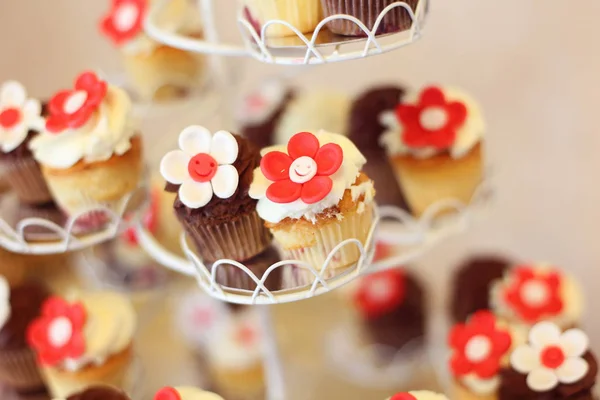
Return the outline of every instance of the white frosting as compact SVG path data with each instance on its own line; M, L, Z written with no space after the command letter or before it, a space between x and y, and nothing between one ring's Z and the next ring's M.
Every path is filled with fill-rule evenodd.
M351 141L343 136L322 131L316 135L321 146L330 143L336 143L343 149L343 161L340 168L330 177L333 181L333 186L329 194L322 200L313 204L306 204L300 199L290 203L281 204L273 202L266 197L266 192L272 181L268 180L258 167L254 172L254 179L249 191L251 198L258 199L257 212L261 218L272 223L277 223L287 218L299 219L303 218L314 222L319 214L326 209L338 204L347 189L352 189L353 200L365 194L365 201L372 201L373 194L372 185L364 184L352 187L362 168L366 162L365 158ZM263 150L262 154L273 151L280 151L287 154L287 146L274 146Z
M14 150L26 139L29 130L41 131L44 126L44 120L41 116L41 103L36 99L31 99L27 97L27 93L25 89L19 82L13 81L7 81L0 86L0 147L3 153L8 153ZM6 120L11 123L8 126L4 125L2 116L3 112L7 118L9 112L13 115Z
M472 392L479 395L485 396L496 392L499 387L501 382L499 376L497 375L489 379L483 379L479 377L475 373L471 373L460 377L460 382Z
M216 394L192 387L175 387L174 389L177 391L182 400L224 400L223 398Z
M53 133L45 131L35 137L29 144L36 160L47 166L58 169L66 169L71 167L81 160L87 163L106 161L114 155L124 155L131 147L131 139L135 132L130 125L130 113L132 106L131 101L125 91L114 86L109 86L107 94L105 98L90 120L80 128L67 130L60 133Z
M275 144L285 144L294 135L299 132L318 132L322 130L347 135L348 129L348 117L352 102L347 94L329 91L307 91L296 94L293 100L289 103L276 128L274 138Z
M86 293L76 300L82 302L86 311L86 320L84 328L85 350L84 354L78 359L65 359L61 367L70 371L76 371L90 364L100 365L106 361L110 356L115 355L125 350L132 342L136 326L136 316L131 302L123 295L109 292Z
M9 285L7 281L4 277L0 275L0 329L2 329L10 317L11 313L10 294L10 289Z
M484 135L486 127L483 115L477 102L471 97L465 93L457 89L451 88L442 88L447 101L458 101L464 104L467 110L467 116L465 122L457 131L457 135L455 141L449 150L450 156L456 159L464 156L479 143ZM407 147L402 139L403 133L403 127L396 115L395 111L388 111L381 114L380 121L387 128L380 138L380 143L385 149L388 155L393 156L410 154L418 158L427 158L439 153L439 150L432 147L428 148L420 148L416 149ZM403 99L403 103L417 103L420 93L414 92ZM432 122L437 122L437 115L430 115Z
M273 78L265 81L258 90L243 98L241 103L236 110L236 119L243 124L255 124L263 122L275 112L285 99L288 89L281 80Z

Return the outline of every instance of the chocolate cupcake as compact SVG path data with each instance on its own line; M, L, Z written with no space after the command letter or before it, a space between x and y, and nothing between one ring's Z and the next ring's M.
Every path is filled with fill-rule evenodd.
M370 176L377 177L377 187L376 200L379 205L386 205L395 206L405 210L410 211L405 198L398 183L393 169L383 148L378 141L386 128L380 121L381 114L394 109L400 101L404 94L404 89L394 86L383 86L374 88L362 94L354 101L349 114L349 137L363 153L367 160L363 170Z
M190 126L181 133L179 139L180 150L171 151L162 159L160 168L163 176L171 185L179 185L177 197L174 204L176 215L190 238L194 243L202 260L208 264L223 259L230 259L241 262L251 259L264 251L271 242L271 236L256 212L257 201L249 197L248 193L254 170L260 163L260 152L247 140L225 131L220 131L213 134L205 128L198 126ZM247 274L243 271L232 266L236 274Z
M411 274L401 269L393 269L376 273L363 278L360 282L354 300L357 307L363 319L363 329L369 341L398 350L417 339L423 338L425 333L425 304L423 288L417 279ZM381 356L394 357L397 352L383 354Z
M238 268L226 264L218 268L216 278L217 282L225 286L241 289L250 290L255 290L257 286L256 282L246 274L240 274ZM260 280L268 269L274 264L281 261L281 257L275 246L271 246L258 255L244 262L244 263L256 276ZM263 285L270 291L275 291L282 288L282 274L283 266L270 271L269 275Z
M452 318L455 323L466 321L468 317L477 311L490 309L490 292L493 282L501 278L509 268L511 262L501 257L492 255L479 255L471 258L460 265L454 275L452 283L451 304L450 308Z
M66 400L131 400L123 391L112 387L106 386L94 386L88 388L85 390L75 394L69 396Z
M21 202L33 204L45 203L51 201L52 197L44 179L39 166L28 147L31 140L44 126L44 120L42 116L42 105L38 100L28 98L25 88L19 83L15 81L8 81L0 86L0 164L5 171L3 176L7 181L18 197Z
M398 0L321 0L323 6L325 17L338 14L343 14L353 16L360 20L371 31L375 28L375 24L381 13L390 5ZM402 7L398 6L388 11L385 15L375 34L380 34L391 33L406 30L411 28L413 21L408 11ZM347 36L366 36L366 34L355 22L338 18L327 23L327 27L334 33ZM420 0L404 0L415 14Z
M35 356L26 341L26 332L29 324L39 313L43 303L49 295L45 288L35 283L25 283L13 288L9 289L5 280L1 278L0 291L2 297L0 304L0 380L8 386L16 390L25 392L43 388L44 384L38 369Z

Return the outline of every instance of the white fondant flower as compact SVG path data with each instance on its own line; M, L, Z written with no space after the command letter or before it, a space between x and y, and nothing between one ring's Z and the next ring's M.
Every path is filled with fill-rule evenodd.
M513 350L510 360L512 366L518 373L527 374L527 386L537 392L544 392L555 388L559 383L572 384L582 379L588 371L590 365L581 357L588 351L589 343L587 335L579 329L570 329L561 334L560 329L553 323L545 321L537 324L529 332L529 344L522 345Z
M4 153L10 152L17 148L25 139L30 129L41 130L44 125L44 121L41 115L41 105L39 101L35 99L28 99L25 88L18 82L14 81L6 81L0 88L0 147Z
M10 298L10 288L6 279L2 276L0 276L0 330L4 326L10 317L11 313Z
M178 192L180 200L188 207L196 209L205 206L212 198L213 194L222 199L226 199L232 196L237 189L239 178L236 168L232 165L238 157L238 145L236 139L231 133L224 131L218 131L214 135L204 127L198 126L190 126L182 131L179 137L179 144L180 150L171 151L164 156L160 165L160 170L163 177L172 184L181 185Z

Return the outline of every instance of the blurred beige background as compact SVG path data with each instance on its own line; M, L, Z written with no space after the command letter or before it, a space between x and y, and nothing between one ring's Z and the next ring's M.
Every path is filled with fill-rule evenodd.
M442 305L451 266L472 250L501 250L528 260L547 260L569 269L583 282L589 305L586 322L595 346L600 350L600 320L593 305L600 300L600 247L598 243L600 214L600 187L597 176L600 166L600 31L597 20L600 13L600 1L520 0L433 0L424 38L416 44L392 53L359 61L308 68L295 66L299 81L307 85L333 87L354 92L378 82L403 82L412 85L434 82L449 83L467 88L481 101L487 114L489 125L488 152L497 190L496 203L488 219L478 222L469 233L446 241L416 264L437 294L435 304ZM120 71L118 55L97 33L97 20L109 0L0 0L0 81L10 78L21 80L37 95L44 96L65 85L83 68L96 67L108 72ZM179 129L196 118L193 109L183 118L162 125L163 117L154 116L159 123L149 125L145 133L158 138L177 134ZM234 0L218 0L220 19L226 37L235 39ZM249 59L243 63L246 85L264 75L283 72L284 68L265 66Z

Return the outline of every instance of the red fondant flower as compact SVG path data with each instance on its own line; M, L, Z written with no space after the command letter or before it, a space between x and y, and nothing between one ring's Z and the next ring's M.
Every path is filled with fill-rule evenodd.
M288 154L278 151L269 152L262 158L260 166L263 173L267 179L274 182L268 187L266 194L267 198L276 203L290 203L300 199L307 204L313 204L319 202L328 195L332 188L333 182L330 176L340 168L343 160L343 150L338 144L330 143L320 146L318 139L313 134L305 132L295 134L289 141L287 148Z
M181 400L181 396L180 395L176 389L172 387L164 387L157 392L154 397L154 400Z
M411 104L401 103L396 110L396 114L403 126L403 142L409 147L419 148L424 147L433 147L437 149L446 149L453 144L457 135L457 129L464 124L467 114L467 109L463 103L454 101L447 101L443 92L438 87L428 87L422 91L417 104Z
M32 322L28 327L27 338L30 345L36 352L41 363L45 365L53 366L68 358L77 359L84 354L86 345L83 331L86 320L86 312L84 306L80 303L71 304L59 297L51 297L42 305L42 315Z
M143 20L145 16L148 5L146 0L113 0L111 9L108 13L102 20L100 26L101 31L108 37L118 46L120 46L133 39L143 30Z
M563 310L563 303L560 292L561 280L560 274L554 271L547 272L541 271L534 271L534 269L526 266L519 266L514 269L509 280L509 285L503 289L502 295L504 300L513 311L521 318L528 323L535 323L543 319L557 315Z
M450 362L450 368L455 376L462 376L473 373L480 379L490 379L499 372L501 358L509 351L511 344L511 337L508 332L497 327L495 315L488 311L479 311L473 315L467 323L455 325L449 334L449 344L454 353Z
M358 290L356 292L354 298L355 303L365 318L376 318L394 310L397 307L401 305L405 298L405 279L404 272L400 269L391 269L369 275L360 281Z
M150 204L147 212L143 215L142 219L142 223L147 230L152 233L155 233L157 229L158 220L158 212L159 194L156 190L152 190L150 198ZM124 233L124 239L129 245L133 246L137 246L138 242L137 233L135 227L129 227Z
M417 400L416 397L411 394L407 392L402 392L404 393L398 393L394 395L389 399L391 400Z
M74 90L64 90L59 92L53 96L48 105L49 111L49 115L46 122L46 128L49 132L58 133L70 128L78 128L84 125L92 116L102 102L107 92L107 83L99 79L94 72L84 72L76 79Z

